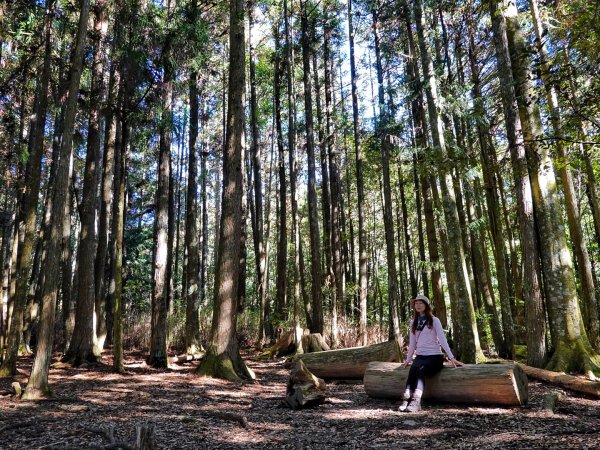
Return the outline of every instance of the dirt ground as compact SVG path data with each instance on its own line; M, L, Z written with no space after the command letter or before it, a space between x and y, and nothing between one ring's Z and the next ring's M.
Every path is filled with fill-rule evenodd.
M50 381L56 397L51 400L32 403L15 401L10 394L12 381L19 381L24 387L31 364L31 358L19 359L19 375L13 379L0 379L0 449L106 449L133 446L136 426L153 425L158 448L171 449L425 449L600 449L600 402L535 381L529 382L529 405L516 408L478 407L426 404L422 412L411 414L397 412L398 402L369 398L360 382L328 382L329 400L315 409L293 411L283 404L288 373L282 359L266 362L247 357L246 361L257 374L257 382L237 384L214 379L198 378L192 373L195 362L177 365L168 370L157 370L146 367L141 354L129 353L126 359L126 375L111 374L108 355L104 361L107 365L75 369L57 363L52 369ZM545 415L542 408L544 393L559 391L565 394L554 415ZM107 430L113 430L112 444Z

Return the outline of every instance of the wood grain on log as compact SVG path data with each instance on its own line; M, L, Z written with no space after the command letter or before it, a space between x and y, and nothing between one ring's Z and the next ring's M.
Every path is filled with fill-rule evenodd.
M388 362L399 361L400 355L399 348L394 340L386 342L363 347L357 347L296 355L292 361L302 360L313 374L319 377L327 379L362 379L369 363L375 361L381 361Z
M522 364L518 364L529 377L565 387L571 390L599 398L600 398L600 382L589 380L559 372L555 372L542 369L536 368Z
M424 397L444 402L477 404L489 404L511 406L523 405L527 403L528 396L527 377L522 369L516 364L497 364L491 365L482 364L478 365L468 365L458 368L445 367L440 373L426 380ZM364 378L364 384L367 394L372 397L395 399L401 399L409 372L409 368L402 368L401 364L395 363L371 362L367 368Z

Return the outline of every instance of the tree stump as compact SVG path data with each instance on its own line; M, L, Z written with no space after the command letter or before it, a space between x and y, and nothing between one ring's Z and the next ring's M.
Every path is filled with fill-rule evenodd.
M15 396L17 399L21 397L22 393L22 388L19 382L13 382L11 385L14 391Z
M381 361L388 362L399 361L400 357L400 352L396 342L394 340L386 342L363 347L357 347L297 355L293 358L293 362L300 360L304 362L309 370L317 376L326 379L362 379L369 363L375 361Z
M544 395L543 406L543 411L548 415L553 415L556 409L558 403L562 398L562 394L558 392L552 392Z
M329 346L325 341L321 334L322 333L311 333L309 334L305 334L302 338L302 346L305 353L312 353L331 350Z
M302 343L302 338L304 331L302 328L296 328L282 333L280 337L272 347L258 356L262 358L267 357L273 358L272 357L289 355L297 351L298 343Z
M527 403L528 395L527 377L522 369L516 364L472 364L457 368L446 367L438 374L428 379L425 384L424 399L432 398L438 401L455 403L478 404L486 404L510 406L519 406ZM402 368L401 364L393 363L374 362L369 364L364 377L364 384L367 394L372 397L392 399L400 399L403 393L410 368Z
M324 380L315 376L309 371L300 359L295 364L291 372L287 386L287 396L285 400L288 405L293 409L298 409L320 405L326 400L326 386Z

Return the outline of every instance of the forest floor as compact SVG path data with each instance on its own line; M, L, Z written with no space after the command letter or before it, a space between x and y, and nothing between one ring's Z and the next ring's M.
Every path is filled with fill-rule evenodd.
M542 407L544 395L551 391L561 391L557 387L534 381L529 382L529 404L522 407L506 408L456 405L426 404L421 412L411 414L397 412L398 402L368 398L361 382L327 382L329 396L326 403L313 409L293 411L283 403L289 372L283 360L259 361L248 355L245 360L257 375L257 382L240 384L198 377L193 374L194 363L175 365L166 371L146 367L141 353L126 353L126 376L111 373L109 356L98 366L73 368L56 362L50 372L50 381L54 394L54 399L36 402L20 402L10 396L12 382L26 383L32 360L26 356L19 360L19 375L12 379L0 379L0 449L98 449L119 448L114 443L134 444L136 425L153 425L158 449L412 449L416 448L433 449L600 449L600 402L566 391L554 415L545 414ZM111 427L114 433L112 446L107 432Z

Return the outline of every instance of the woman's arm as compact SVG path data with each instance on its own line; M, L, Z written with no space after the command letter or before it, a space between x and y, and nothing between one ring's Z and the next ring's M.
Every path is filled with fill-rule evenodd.
M407 367L410 363L412 360L413 355L416 348L416 340L415 335L412 331L412 321L409 325L409 330L408 328L409 334L409 346L408 350L407 355L403 364L403 367Z
M450 360L454 360L454 356L452 352L446 339L445 334L440 321L437 317L433 317L433 324L438 340L444 351L447 355Z
M447 355L449 360L454 367L460 367L465 364L455 358L449 346L444 333L440 320L436 317L434 317L434 328L441 346L444 350Z

